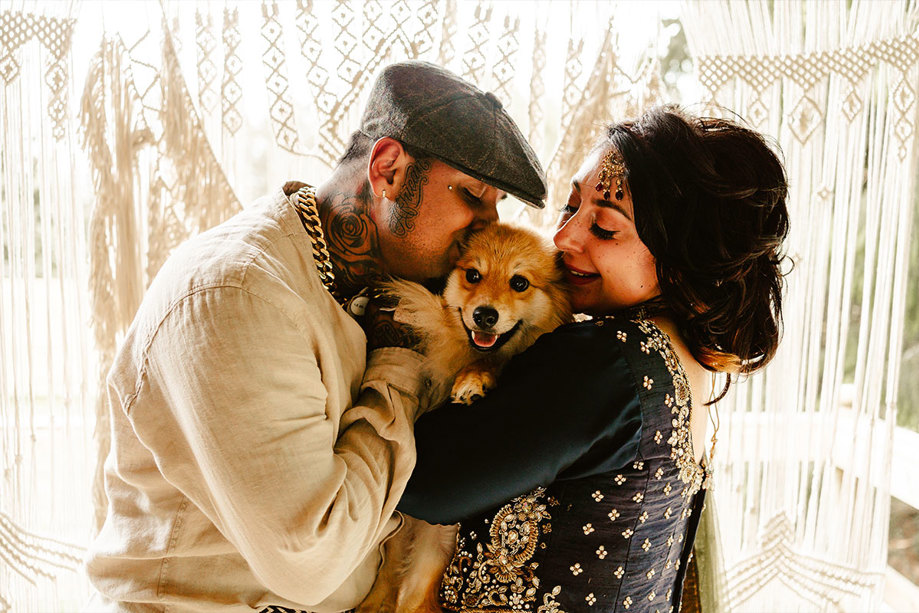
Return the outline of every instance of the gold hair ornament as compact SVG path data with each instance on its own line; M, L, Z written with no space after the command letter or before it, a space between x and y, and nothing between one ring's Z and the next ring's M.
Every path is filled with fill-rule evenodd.
M614 179L615 181L615 197L617 201L622 199L624 195L622 185L626 170L624 161L619 152L613 149L604 157L601 163L599 175L599 181L596 186L596 190L602 193L604 199L609 200L611 195Z

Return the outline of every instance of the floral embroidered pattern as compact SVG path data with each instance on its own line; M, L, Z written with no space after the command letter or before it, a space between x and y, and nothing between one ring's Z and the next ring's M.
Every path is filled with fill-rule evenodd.
M641 350L646 353L655 350L663 357L666 367L672 378L674 387L674 396L666 395L665 402L674 416L672 433L667 442L671 447L671 457L678 466L680 479L689 486L687 495L692 496L702 487L706 472L694 459L689 421L691 398L689 383L685 373L674 351L669 336L648 319L639 319L635 322L641 331L649 337L640 343ZM653 381L645 375L643 386L650 391Z
M485 545L477 544L474 552L468 551L463 538L459 538L454 555L443 576L442 598L445 605L460 608L465 611L531 610L536 603L536 594L539 582L536 572L538 564L531 560L539 545L542 524L551 518L542 499L545 493L545 488L538 488L528 494L518 497L500 509L491 522L490 539ZM547 613L561 612L554 598L562 588L557 587L551 595L546 594L538 610Z

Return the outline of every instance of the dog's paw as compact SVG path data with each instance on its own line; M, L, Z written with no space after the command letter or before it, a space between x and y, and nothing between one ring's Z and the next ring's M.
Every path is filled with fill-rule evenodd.
M469 405L477 399L484 397L487 391L491 389L495 386L496 380L492 373L485 371L461 371L456 378L451 393L451 401L462 404Z

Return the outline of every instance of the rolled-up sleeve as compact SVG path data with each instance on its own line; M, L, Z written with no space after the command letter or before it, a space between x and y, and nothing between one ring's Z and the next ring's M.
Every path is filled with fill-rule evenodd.
M121 402L139 438L155 455L162 475L189 498L239 551L261 583L274 594L307 607L322 602L340 586L381 538L415 462L412 429L418 402L422 356L407 350L384 350L371 356L358 400L338 420L329 414L327 392L313 332L282 309L245 289L222 287L198 291L177 303L161 323L148 347L136 396ZM134 402L145 394L156 399L150 402Z

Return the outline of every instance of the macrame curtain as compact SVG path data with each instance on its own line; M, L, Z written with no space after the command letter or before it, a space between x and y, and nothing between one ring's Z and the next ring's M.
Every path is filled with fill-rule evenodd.
M775 137L783 150L790 183L790 254L795 262L786 293L784 342L768 371L742 384L720 408L722 426L715 492L724 547L728 607L746 611L876 610L882 597L888 535L890 462L905 302L910 217L914 209L919 77L919 13L915 2L789 2L708 2L687 4L682 21L710 112L721 115L726 108L747 119L753 127Z
M567 192L567 184L604 123L664 100L657 41L661 25L651 3L541 2L523 7L518 2L303 0L285 2L33 3L0 6L0 141L2 261L0 265L0 415L3 479L0 489L0 610L77 610L88 589L74 569L105 514L100 465L108 450L108 422L97 395L105 372L147 286L169 253L183 240L227 218L249 202L291 178L317 183L327 175L356 124L370 81L383 64L412 57L437 62L497 93L547 164L551 202L545 213L509 205L503 216L528 216L548 228ZM915 58L899 69L898 58L915 57L913 4L856 2L847 10L841 5L689 3L684 23L709 100L730 107L781 142L793 183L793 252L799 262L790 284L784 348L768 372L738 387L730 404L724 406L716 470L731 601L742 610L876 609L886 548L887 472L894 384L902 309L910 167L913 162L915 128ZM854 345L858 366L851 381L844 377L842 358ZM862 329L847 338L851 309L861 308ZM779 605L772 584L784 586Z
M507 105L549 166L553 177L570 177L599 118L622 115L657 97L658 71L654 60L619 65L612 5L596 2L547 4L545 11L521 13L517 3L437 1L301 1L291 2L84 4L21 3L0 9L0 115L2 119L2 293L0 299L3 333L0 361L4 480L0 496L0 610L77 610L88 591L77 570L86 545L104 517L106 502L101 482L102 462L109 449L108 422L97 392L145 289L169 253L185 239L233 215L245 203L293 177L318 182L330 171L356 124L370 82L381 65L413 57L439 63L491 90ZM562 53L566 62L546 62ZM549 223L552 210L536 222ZM512 207L509 214L530 214Z

